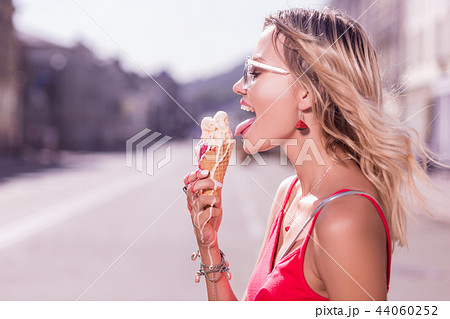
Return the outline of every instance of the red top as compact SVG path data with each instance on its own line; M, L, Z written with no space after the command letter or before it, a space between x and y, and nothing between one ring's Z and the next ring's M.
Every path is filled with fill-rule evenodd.
M330 300L318 294L310 288L305 279L303 271L303 264L306 247L314 225L315 221L321 210L319 210L312 220L310 229L302 245L283 257L274 268L273 265L277 244L278 236L285 207L287 203L294 185L297 181L299 177L296 177L290 186L282 208L272 226L270 234L261 259L250 278L247 290L247 298L249 301L272 300L293 300L316 301L327 301ZM386 230L388 255L387 280L387 291L389 291L391 256L389 229L386 220L382 211L374 199L363 194L358 194L369 199L377 208ZM349 190L347 189L342 189L332 195Z

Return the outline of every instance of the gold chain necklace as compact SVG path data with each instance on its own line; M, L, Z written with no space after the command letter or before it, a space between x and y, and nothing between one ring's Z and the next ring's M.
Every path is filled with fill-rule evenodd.
M331 165L330 165L322 176L319 180L311 189L306 195L300 197L299 201L299 203L301 199L306 197L310 195L314 189L318 187L318 186L324 179L331 169L339 163L336 162ZM349 156L347 157L342 159L342 161L347 160L352 158ZM295 218L288 215L291 219L292 220L288 223L291 224L294 219ZM286 226L285 229L287 232L290 228L290 226ZM299 180L301 186L303 191L303 187L301 184L300 178ZM297 212L298 210L298 206L297 204L296 211ZM294 216L296 215L295 213Z
M331 169L339 163L336 162L331 165L330 165L322 176L319 180L311 189L305 196L301 196L304 197L306 197L310 195L314 189L318 187L318 186L324 179ZM342 161L346 160L351 159L350 155L349 157L343 158ZM299 179L300 183L301 185L301 181ZM303 191L303 187L302 185L302 189Z

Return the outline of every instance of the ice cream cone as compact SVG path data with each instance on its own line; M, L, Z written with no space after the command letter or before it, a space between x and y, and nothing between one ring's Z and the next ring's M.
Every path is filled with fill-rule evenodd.
M235 140L229 140L220 147L215 147L215 149L207 151L203 157L200 164L200 168L203 170L209 170L210 174L209 178L211 178L218 182L223 183L224 178L229 162L235 143ZM220 194L220 189L215 190L209 190L202 192L205 194L212 195L216 196Z
M210 178L221 183L223 183L224 178L235 143L230 127L228 116L225 111L218 111L213 118L211 117L204 117L201 123L202 134L201 140L194 149L198 160L199 169L210 171ZM212 194L216 196L220 194L221 188L213 190L209 190L202 192L205 194Z

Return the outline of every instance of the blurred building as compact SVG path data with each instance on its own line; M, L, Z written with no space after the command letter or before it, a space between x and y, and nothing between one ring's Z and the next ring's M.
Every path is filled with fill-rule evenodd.
M26 76L23 92L24 114L23 118L25 147L31 152L43 149L89 150L124 150L126 140L145 128L156 130L173 137L183 127L176 120L180 113L177 106L169 99L167 95L151 78L124 71L117 60L99 60L90 49L79 43L71 47L64 47L23 34L19 35L23 56L22 67ZM155 78L172 96L177 97L178 85L164 72Z
M12 21L12 17L14 10L11 0L2 0L0 3L0 153L8 153L13 152L21 142L21 128L20 121L21 113L19 101L19 90L18 61L19 51L17 41L15 35Z
M0 0L0 154L15 152L31 159L40 158L42 154L62 149L95 151L110 150L124 150L126 140L146 127L172 137L182 137L192 121L167 94L168 93L177 101L180 87L166 72L153 76L163 89L149 76L141 76L135 73L125 71L117 60L104 60L97 58L93 52L81 43L66 47L24 34L15 31L12 21L14 10L11 0Z
M24 54L24 60L22 66L26 75L26 82L23 90L24 112L24 141L27 146L34 149L49 148L60 148L76 150L100 150L112 147L120 134L120 91L125 81L125 76L118 65L114 62L107 64L97 60L92 52L82 44L78 44L71 48L67 48L25 35L21 34L19 36Z
M404 43L407 53L406 58L410 58L409 68L405 70L404 77L408 82L408 88L406 92L405 103L408 107L407 117L411 116L410 125L418 128L420 133L447 164L450 164L450 127L448 123L450 116L450 87L448 79L450 72L450 2L446 0L434 0L425 2L414 0L407 0L405 4ZM412 116L415 112L420 112L421 116ZM425 111L422 110L427 107Z
M175 82L167 72L164 71L159 74L150 76L145 75L141 76L134 74L129 74L132 85L123 94L121 108L123 112L123 119L126 126L126 134L128 138L133 136L145 127L171 137L184 137L188 127L195 123L189 117L175 101L177 101L183 107L188 108L184 102L180 100L180 92L182 88L179 84Z
M189 109L189 106L179 99L180 86L174 81L168 73L164 71L153 77L161 87L156 87L154 82L148 83L160 93L152 95L151 108L147 119L150 128L154 128L157 132L174 137L180 137L184 136L185 128L195 122L188 116L192 116L188 110L185 114L182 108Z

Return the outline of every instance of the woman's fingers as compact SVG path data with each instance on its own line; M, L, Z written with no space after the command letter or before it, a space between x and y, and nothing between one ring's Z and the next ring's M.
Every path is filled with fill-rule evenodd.
M218 208L222 207L221 206L221 197L217 196L201 194L197 199L194 204L194 206L198 212L199 211L204 210L212 206Z
M189 184L187 188L187 205L190 212L193 208L196 211L200 211L204 209L209 206L221 207L221 196L217 196L205 194L203 194L203 191L208 190L220 189L223 185L211 179L199 179L201 180L196 180Z
M197 169L196 171L192 172L185 176L183 180L186 187L187 185L191 183L198 179L205 178L209 175L209 171L207 170L203 170Z
M222 188L222 183L216 181L210 177L210 172L207 170L197 170L185 176L183 180L187 190L187 205L191 218L193 224L197 230L196 233L197 239L203 243L208 243L217 238L217 229L222 217L221 198L220 191L218 196L203 193L208 190L217 190Z
M219 182L212 179L199 179L187 185L188 191L188 195L190 191L192 193L190 194L196 193L200 191L207 190L213 190L218 189L222 187L222 183Z

